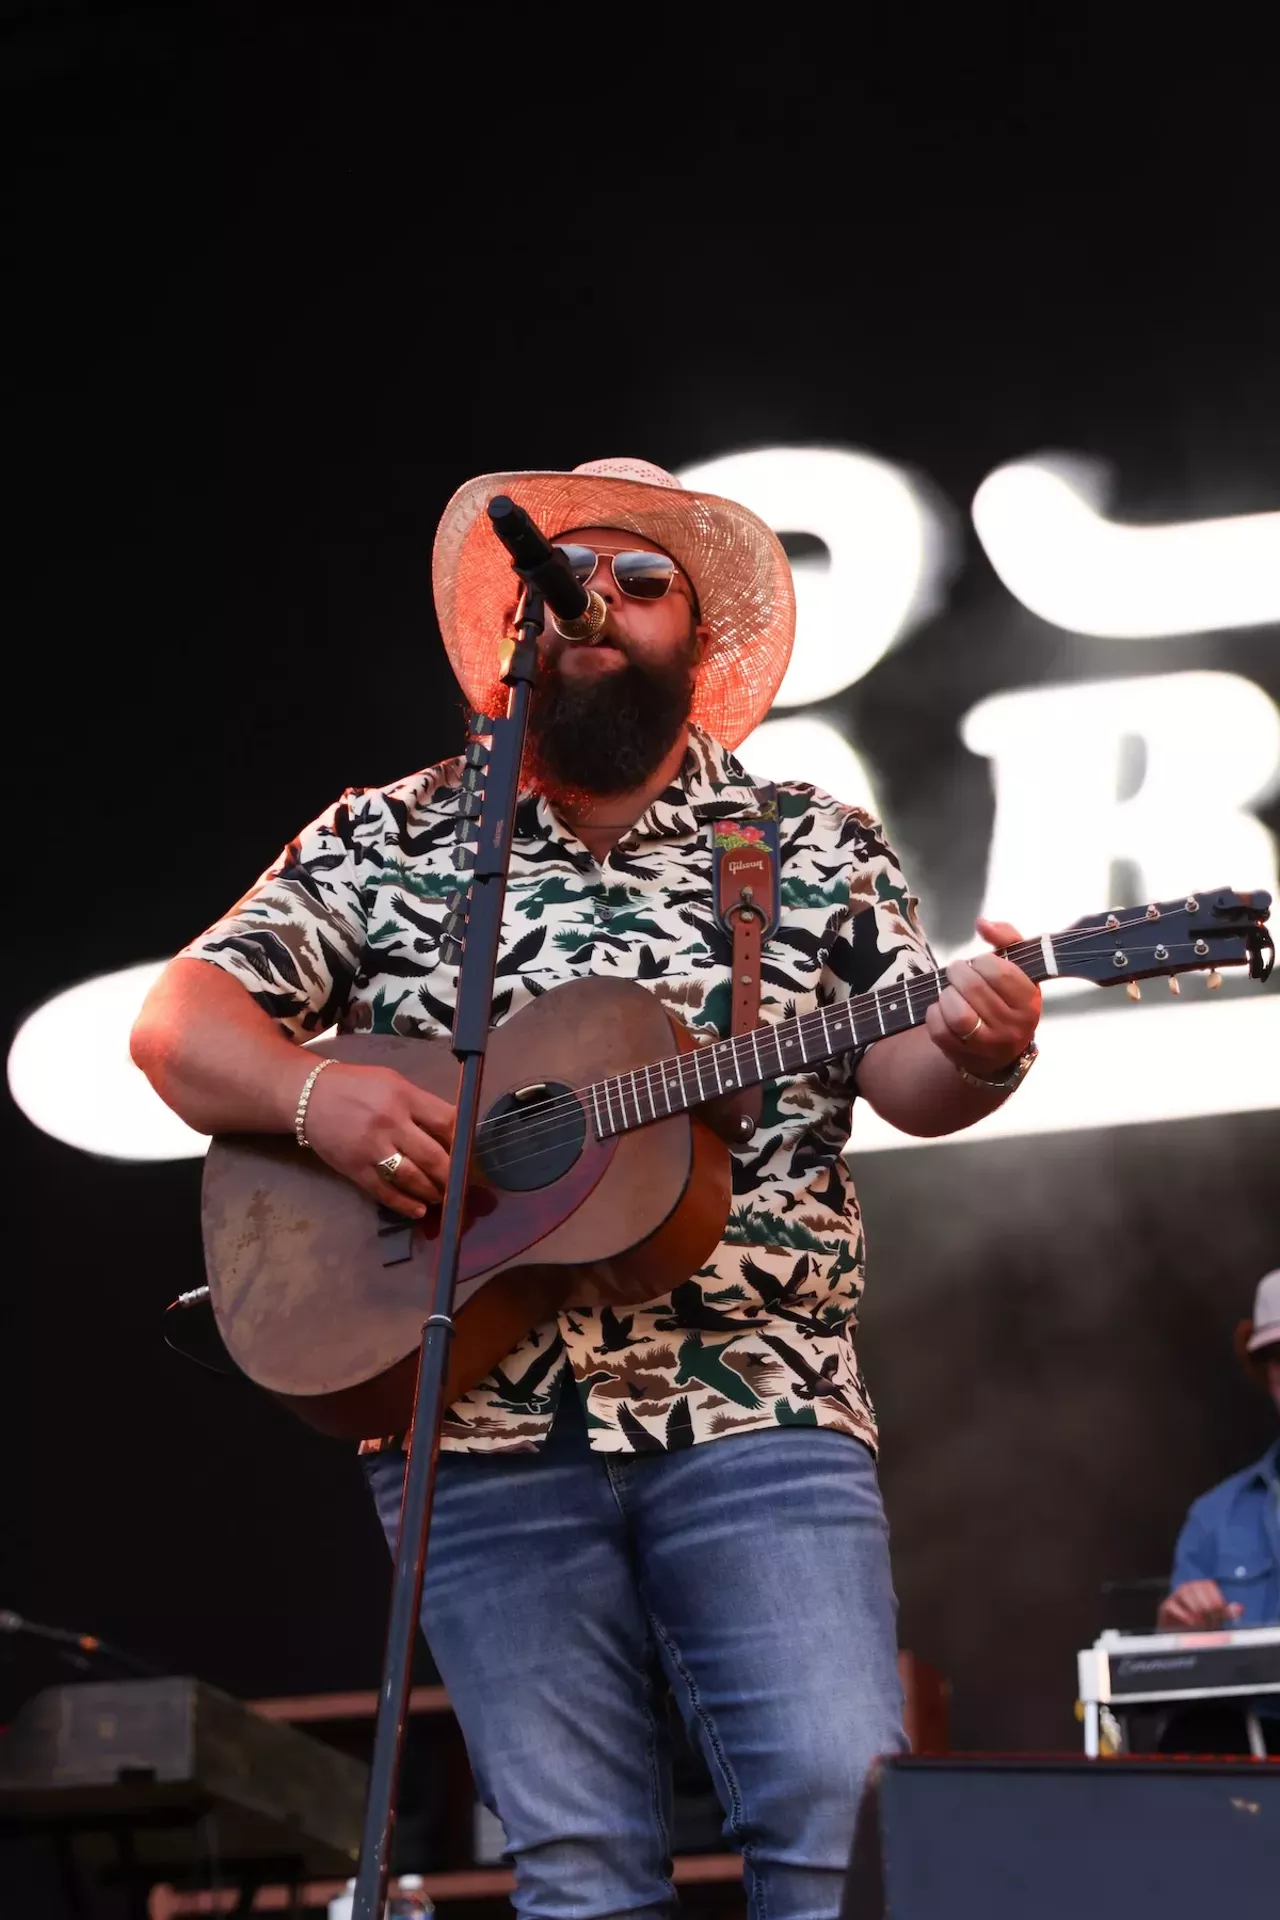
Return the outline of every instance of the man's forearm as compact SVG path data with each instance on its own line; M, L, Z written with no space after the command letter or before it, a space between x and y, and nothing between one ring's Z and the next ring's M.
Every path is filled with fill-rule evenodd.
M193 958L178 958L169 965L149 994L131 1034L131 1055L163 1100L193 1129L206 1133L239 1131L286 1132L292 1128L298 1095L313 1063L232 977L214 964Z
M857 1068L857 1088L881 1117L903 1132L920 1137L935 1137L961 1130L993 1111L1009 1094L999 1089L982 1090L964 1081L922 1027L878 1041L862 1056Z

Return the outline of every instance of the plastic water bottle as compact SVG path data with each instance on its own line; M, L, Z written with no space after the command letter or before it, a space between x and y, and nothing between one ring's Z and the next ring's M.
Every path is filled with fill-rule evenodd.
M429 1916L435 1913L434 1904L423 1890L423 1876L415 1874L402 1874L399 1878L397 1892L389 1898L385 1909L387 1920L423 1920L423 1916Z
M388 1898L384 1910L385 1920L420 1920L435 1913L434 1905L423 1889L422 1875L404 1874L399 1877L397 1891ZM327 1920L352 1920L353 1902L356 1880L348 1879L343 1892L328 1903Z

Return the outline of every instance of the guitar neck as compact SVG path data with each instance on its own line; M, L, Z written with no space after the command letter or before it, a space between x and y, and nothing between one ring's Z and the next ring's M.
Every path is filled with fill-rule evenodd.
M777 1023L764 1025L737 1037L721 1040L593 1084L584 1090L599 1136L618 1134L694 1108L717 1097L794 1074L923 1023L927 1010L946 986L946 974L935 969ZM1003 954L1037 983L1061 972L1051 936L1005 949Z

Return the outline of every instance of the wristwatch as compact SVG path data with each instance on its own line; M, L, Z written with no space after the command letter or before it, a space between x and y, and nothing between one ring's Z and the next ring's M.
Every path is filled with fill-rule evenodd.
M982 1077L952 1063L961 1080L981 1090L1007 1092L1017 1087L1024 1078L1038 1056L1038 1046L1033 1039L1019 1058L994 1077Z

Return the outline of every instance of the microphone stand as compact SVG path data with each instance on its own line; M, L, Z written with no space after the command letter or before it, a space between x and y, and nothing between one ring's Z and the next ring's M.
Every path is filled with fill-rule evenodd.
M517 566L527 586L511 655L502 677L511 690L507 717L475 722L491 735L481 816L471 816L478 834L451 1045L461 1069L454 1138L441 1218L434 1288L422 1337L413 1418L358 1873L353 1902L353 1920L382 1920L388 1883L396 1797L406 1725L444 1403L443 1394L453 1327L452 1311L482 1071L490 1023L493 988L531 688L536 670L536 644L544 623L544 596ZM480 765L484 753L473 745L467 751L468 767Z

